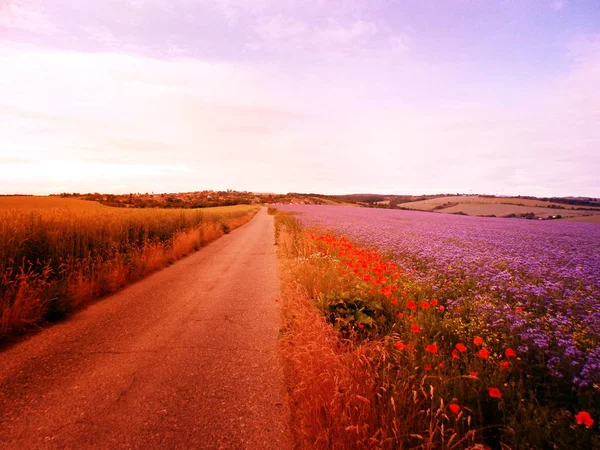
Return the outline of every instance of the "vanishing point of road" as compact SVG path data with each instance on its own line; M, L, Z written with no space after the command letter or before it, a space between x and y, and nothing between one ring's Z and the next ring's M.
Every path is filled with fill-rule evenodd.
M92 305L70 318L0 352L0 449L86 448L103 449L287 449L292 447L289 430L289 415L282 369L277 356L277 342L280 324L278 272L274 243L273 218L262 208L252 221L190 256Z

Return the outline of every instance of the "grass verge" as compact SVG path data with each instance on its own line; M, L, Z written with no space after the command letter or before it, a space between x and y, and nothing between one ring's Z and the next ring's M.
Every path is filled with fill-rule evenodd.
M358 448L405 449L517 449L600 448L593 398L585 396L565 403L565 393L551 393L553 381L540 379L534 372L539 362L529 360L514 351L510 336L484 334L477 318L464 311L461 317L447 316L442 299L433 298L405 272L378 253L320 231L302 229L292 216L272 211L276 217L276 234L281 262L284 323L282 346L291 396L295 437L300 448L335 449ZM587 404L588 411L579 409Z
M255 206L242 206L211 208L199 210L136 210L105 207L79 208L25 207L0 209L0 340L19 334L44 321L58 320L87 302L115 292L126 285L176 261L249 221L259 209Z

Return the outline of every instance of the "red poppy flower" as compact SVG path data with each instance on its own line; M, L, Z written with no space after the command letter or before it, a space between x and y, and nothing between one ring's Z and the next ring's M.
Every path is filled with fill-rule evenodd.
M416 305L414 301L408 301L406 305L408 307L406 308L412 309L416 309Z
M403 296L403 297L407 295L407 292L405 291L401 291L401 296Z
M413 324L411 325L411 329L410 331L414 333L418 333L420 332L420 328L418 324Z
M478 376L478 372L474 371L470 372L469 376L473 377L477 377Z
M438 300L436 299L432 299L430 303L433 306L437 306L438 304Z
M483 359L487 359L491 353L490 353L487 349L483 348L479 350L476 355L477 357Z
M394 297L393 296L390 300L391 303L394 304L394 305L398 303L398 300Z
M418 305L420 307L424 309L426 309L430 308L431 305L427 302L423 301L420 301Z
M478 336L479 337L475 337L473 341L474 345L475 345L479 346L483 344L483 340L482 338Z
M405 344L401 341L399 341L395 343L396 348L399 350L403 350L409 347L411 345L409 344Z
M363 279L365 282L369 282L371 281L371 277L369 276L364 276Z
M518 313L522 313L523 311L523 309L519 307L515 309L515 312Z
M386 297L390 297L392 296L392 292L390 287L389 286L382 288L378 291Z
M467 347L461 343L457 343L455 347L458 351L462 352L466 352L467 351Z
M398 318L402 318L404 317L404 313L400 312L398 314L397 312L397 316Z
M360 329L363 329L364 327L365 326L361 323L359 323L358 326Z
M431 365L428 364L427 363L424 367L426 371L431 371L432 367L431 369Z
M452 403L448 405L448 407L452 413L457 414L459 413L460 409L461 409L459 405L454 403Z
M438 365L438 368L443 368L444 367L444 363L440 362Z
M426 351L431 353L433 354L437 353L438 349L438 348L436 344L430 344L426 346Z
M440 307L439 305L439 310L442 312L446 311L445 310L445 306L441 305Z
M498 388L493 387L489 387L488 390L489 396L493 398L500 398L502 397L502 393L501 392Z
M509 364L507 361L500 361L499 364L500 365L502 369L508 370L510 365Z
M588 428L592 426L594 422L594 421L589 413L585 411L581 411L575 415L575 417L577 424L583 424Z
M515 357L517 356L513 349L512 348L508 348L505 352L506 357L508 358Z
M453 349L451 353L453 359L460 359L459 352L457 350Z

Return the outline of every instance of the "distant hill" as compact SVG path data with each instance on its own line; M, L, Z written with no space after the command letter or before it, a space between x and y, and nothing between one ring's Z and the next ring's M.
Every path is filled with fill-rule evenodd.
M283 194L251 192L230 190L224 191L205 190L201 191L180 193L136 193L115 195L95 193L81 194L61 194L60 197L97 202L106 206L133 208L198 208L244 204L294 204L335 205L410 210L478 216L537 219L592 218L580 220L595 222L594 216L600 216L600 200L592 197L563 197L539 198L531 196L501 197L490 195L471 195L449 194L423 195L392 195L363 193L340 195L329 195L314 193L292 193Z
M221 191L206 190L202 191L175 193L140 193L116 194L88 193L84 194L76 193L64 193L53 197L57 198L93 201L106 206L128 208L199 208L238 205L239 204L257 204L274 203L297 204L319 204L355 206L357 203L344 201L333 196L314 194L290 193L286 194L260 193L233 190Z
M453 196L442 196L420 201L398 204L398 208L454 214L460 214L477 216L510 217L532 219L555 219L596 215L600 214L600 205L596 206L592 201L582 204L572 200L554 201L559 199L542 199L534 197L502 197L479 195L457 195Z

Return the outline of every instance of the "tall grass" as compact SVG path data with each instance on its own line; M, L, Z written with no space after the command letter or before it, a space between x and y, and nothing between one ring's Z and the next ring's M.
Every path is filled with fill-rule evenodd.
M411 433L421 401L414 401L409 395L401 395L398 403L383 401L382 394L406 393L410 384L392 363L387 351L387 345L376 341L360 343L351 336L343 336L316 305L319 295L334 292L338 286L329 260L317 256L304 231L295 219L287 214L275 213L276 217L276 239L281 260L282 291L284 322L282 345L286 376L291 392L293 430L298 447L304 449L336 449L403 448L400 444ZM398 415L404 415L400 421Z
M469 326L460 326L453 318L446 316L441 302L408 274L399 272L376 252L330 236L303 230L292 217L276 213L277 240L282 263L282 294L285 323L282 346L293 405L294 432L300 448L333 449L492 449L575 448L600 448L600 438L595 425L577 418L578 405L564 403L557 391L554 399L540 400L539 391L553 387L550 380L540 385L531 375L535 362L519 354L512 354L510 337L483 333L477 318L464 311L463 320ZM387 281L377 289L360 274L368 258L373 266L385 267L381 277ZM598 417L592 405L587 404L593 418ZM349 253L357 256L356 260L346 259ZM387 292L386 284L398 288Z
M17 205L15 198L0 199L0 338L19 332L44 320L55 320L88 301L114 292L125 285L175 261L247 222L259 208L245 205L197 210L121 209L100 206L90 202L61 203L55 199L48 199L45 209L43 199L22 197Z

